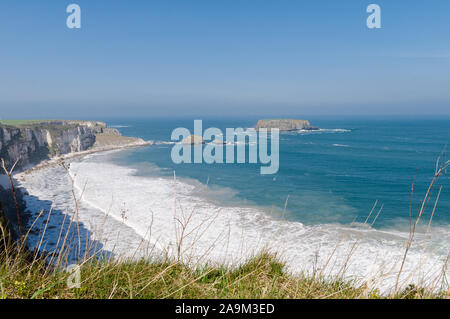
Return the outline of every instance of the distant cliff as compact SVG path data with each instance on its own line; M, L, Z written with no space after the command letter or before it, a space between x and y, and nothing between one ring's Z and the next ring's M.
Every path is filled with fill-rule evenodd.
M142 143L143 141L139 139L122 137L116 129L108 128L105 123L101 122L87 121L0 121L0 158L4 159L8 167L12 165L19 158L18 168L22 168L56 156L88 150L92 148L105 146L108 142L111 146L113 143L122 144L137 142Z
M305 130L318 130L318 128L311 126L309 121L305 120L291 119L269 119L267 120L259 120L256 125L255 129L267 128L269 130L277 128L281 131Z

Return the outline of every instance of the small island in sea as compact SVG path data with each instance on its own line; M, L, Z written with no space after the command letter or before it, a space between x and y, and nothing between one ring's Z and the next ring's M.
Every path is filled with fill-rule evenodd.
M268 130L277 129L281 131L308 131L319 130L318 127L311 126L309 120L293 119L267 119L263 120L259 120L255 127L256 131L264 128Z

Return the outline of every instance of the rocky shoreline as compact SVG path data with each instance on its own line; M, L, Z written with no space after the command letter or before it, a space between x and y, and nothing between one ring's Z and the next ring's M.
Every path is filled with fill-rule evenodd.
M97 147L89 150L71 153L59 156L56 156L48 160L43 161L36 165L30 167L14 175L14 178L19 180L28 174L41 169L60 164L62 162L75 158L81 157L92 154L102 152L125 149L134 148L144 146L152 145L154 143L150 142L141 140L142 141L138 141L127 143L120 145L112 145Z
M80 121L24 121L26 124L15 125L0 123L0 158L4 158L8 170L17 160L18 162L13 178L14 185L18 185L28 175L38 170L57 165L75 158L81 157L95 153L147 146L154 143L138 138L122 136L118 130L108 127L102 122ZM11 229L14 237L18 237L16 212L11 193L7 176L0 172L0 198L5 216L10 222ZM27 226L27 216L25 203L23 199L24 190L17 186L16 193L21 213L21 227Z

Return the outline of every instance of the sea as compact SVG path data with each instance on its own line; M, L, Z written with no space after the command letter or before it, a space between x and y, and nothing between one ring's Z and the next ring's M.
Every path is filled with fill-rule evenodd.
M286 270L293 273L346 278L386 292L392 290L398 280L400 285L427 285L437 289L448 288L448 259L450 251L450 173L439 177L415 230L412 245L405 258L405 249L420 208L439 163L446 162L446 146L450 139L450 118L378 117L310 117L311 124L320 128L316 131L281 132L279 138L279 171L272 175L261 175L261 163L238 163L216 164L174 163L171 154L174 143L171 139L172 130L181 127L194 131L194 120L203 119L203 128L242 128L246 130L255 126L258 118L218 118L153 118L101 119L127 136L135 136L154 143L144 147L92 154L72 160L69 165L49 167L29 174L20 180L33 226L28 245L50 253L65 243L71 250L69 259L75 263L83 252L92 251L118 258L157 258L163 256L180 259L196 267L216 263L236 266L264 251L275 254L286 263ZM70 234L64 242L64 234L68 229ZM402 272L398 275L403 261Z

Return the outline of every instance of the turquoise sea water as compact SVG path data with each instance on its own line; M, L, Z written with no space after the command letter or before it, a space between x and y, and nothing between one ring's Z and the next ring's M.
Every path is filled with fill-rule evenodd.
M416 177L411 211L415 214L434 173L437 158L450 140L450 118L420 119L410 118L338 119L310 118L311 124L325 130L316 132L298 133L291 132L280 134L280 168L276 175L260 175L260 164L173 164L170 155L173 145L169 144L172 130L178 127L185 127L193 131L193 119L113 119L106 121L110 126L117 127L123 135L135 136L154 141L155 145L114 154L113 161L117 164L136 168L139 176L165 176L172 179L174 170L178 178L198 186L198 194L222 205L259 207L269 214L310 225L329 223L348 224L354 222L364 223L376 201L378 205L367 222L377 228L389 228L404 230L409 228L409 210L412 180ZM445 226L450 225L450 175L441 177L437 185L443 188L433 221L434 225ZM257 118L241 119L203 119L203 128L218 127L225 132L225 128L250 128L256 124ZM427 222L431 212L430 208L424 217ZM428 206L433 207L435 195ZM376 220L380 207L384 207Z

